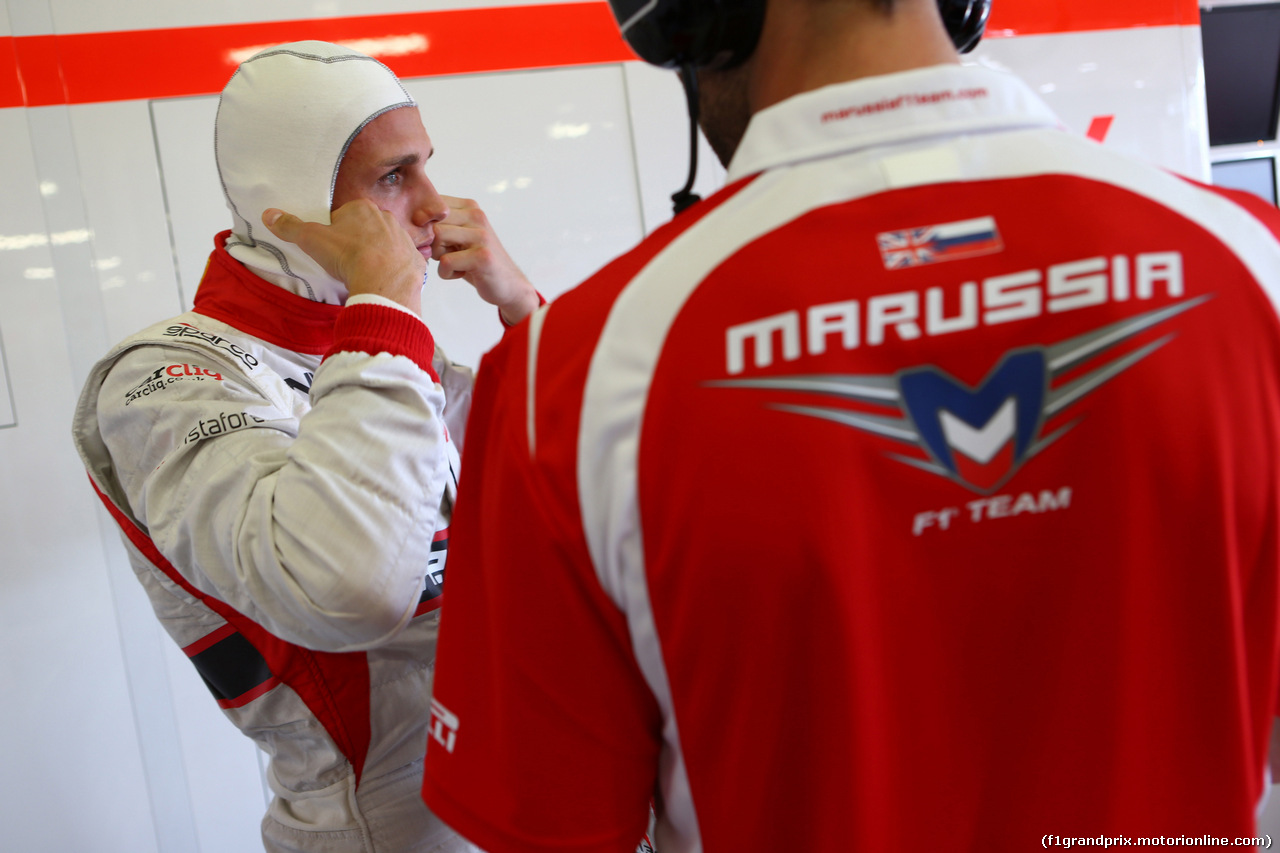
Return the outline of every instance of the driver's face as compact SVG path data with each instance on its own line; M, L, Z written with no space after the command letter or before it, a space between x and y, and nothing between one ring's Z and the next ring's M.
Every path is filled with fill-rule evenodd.
M426 174L426 163L435 151L423 125L417 107L401 107L382 114L368 124L353 140L341 162L335 184L331 209L335 210L348 202L358 198L369 199L380 209L391 213L410 236L424 258L430 259L435 223L444 220L450 210Z

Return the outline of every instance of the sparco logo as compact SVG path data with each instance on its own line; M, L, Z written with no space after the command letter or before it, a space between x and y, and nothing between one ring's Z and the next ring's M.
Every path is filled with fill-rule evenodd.
M198 366L187 364L175 364L158 368L140 383L126 393L125 402L126 406L139 399L159 391L177 381L202 381L207 380L222 381L223 377L220 373Z
M189 324L184 323L168 327L163 333L165 337L186 338L196 338L231 354L241 361L246 367L255 368L259 363L258 359L236 344L218 335L204 332Z

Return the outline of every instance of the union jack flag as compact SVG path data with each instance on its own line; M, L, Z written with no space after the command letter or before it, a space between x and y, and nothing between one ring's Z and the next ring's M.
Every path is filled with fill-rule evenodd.
M886 269L892 270L983 255L1003 251L1003 244L994 217L983 217L968 220L877 234L878 245Z

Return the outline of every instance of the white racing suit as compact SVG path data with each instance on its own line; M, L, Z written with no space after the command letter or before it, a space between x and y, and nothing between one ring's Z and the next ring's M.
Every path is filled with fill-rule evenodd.
M352 299L346 307L310 302L258 278L226 254L220 234L192 312L151 327L119 344L93 369L75 412L74 437L94 486L121 528L131 562L163 626L194 663L229 719L270 756L268 779L275 796L263 821L264 842L271 851L423 851L471 849L423 807L419 794L441 590L458 465L456 446L469 404L470 374L442 358L422 320L377 300Z

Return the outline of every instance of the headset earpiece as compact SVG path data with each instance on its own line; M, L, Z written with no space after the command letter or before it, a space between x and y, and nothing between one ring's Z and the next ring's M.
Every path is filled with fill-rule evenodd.
M960 53L969 53L982 38L991 8L991 0L938 0L941 16L953 43Z

